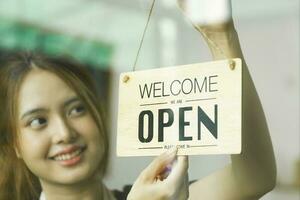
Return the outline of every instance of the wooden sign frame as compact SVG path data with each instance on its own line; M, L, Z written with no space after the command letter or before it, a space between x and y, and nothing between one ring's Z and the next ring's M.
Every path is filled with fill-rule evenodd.
M120 74L119 91L119 109L118 118L117 151L117 156L149 156L158 155L167 149L177 145L179 155L214 154L239 154L241 150L242 110L242 62L240 58L229 60L222 60L211 62L186 65L132 72L128 72ZM234 63L234 68L229 67Z

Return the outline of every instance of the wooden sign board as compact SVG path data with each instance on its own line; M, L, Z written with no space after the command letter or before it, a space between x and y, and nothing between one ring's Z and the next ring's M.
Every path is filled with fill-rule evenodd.
M128 72L120 74L119 91L119 109L118 118L117 151L117 156L143 156L158 155L172 147L177 146L179 155L212 154L237 154L241 152L242 88L242 65L240 59L233 59L235 66L234 70L229 67L229 60L224 60L212 62L187 65L132 72Z

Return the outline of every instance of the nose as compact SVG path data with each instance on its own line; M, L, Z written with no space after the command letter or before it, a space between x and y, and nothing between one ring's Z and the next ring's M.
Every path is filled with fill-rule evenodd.
M67 121L67 120L61 117L58 117L53 124L53 135L52 140L53 138L53 143L57 144L64 143L70 143L74 142L77 138L77 136L78 136L76 132L70 125Z

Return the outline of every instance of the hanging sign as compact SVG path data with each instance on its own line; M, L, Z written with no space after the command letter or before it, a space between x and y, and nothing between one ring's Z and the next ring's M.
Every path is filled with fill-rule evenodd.
M240 59L233 59L234 69L230 68L229 60L225 60L203 63L187 65L124 73L120 74L119 91L119 105L118 120L117 143L117 156L143 156L158 155L172 147L177 146L179 155L212 154L237 154L241 152L242 91L242 65Z

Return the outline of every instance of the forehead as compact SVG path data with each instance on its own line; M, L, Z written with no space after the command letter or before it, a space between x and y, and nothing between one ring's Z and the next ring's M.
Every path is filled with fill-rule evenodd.
M62 103L66 99L72 97L77 96L74 90L69 87L62 79L55 74L51 72L45 70L37 69L33 69L27 74L22 83L20 88L19 93L18 105L20 113L24 112L29 109L34 109L38 107L48 107L56 105Z

